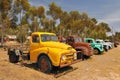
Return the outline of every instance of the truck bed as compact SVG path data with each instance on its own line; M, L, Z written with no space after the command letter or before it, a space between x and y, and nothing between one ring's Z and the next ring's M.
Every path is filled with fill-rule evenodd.
M6 50L9 49L14 50L15 49L16 50L20 50L24 53L29 53L29 46L25 44L22 45L18 44L11 44L13 45L8 45L4 46L5 51Z

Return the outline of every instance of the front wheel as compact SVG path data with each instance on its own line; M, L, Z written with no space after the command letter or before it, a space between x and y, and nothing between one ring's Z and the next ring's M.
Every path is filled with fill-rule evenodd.
M100 51L98 49L94 49L94 54L96 55L100 54Z
M109 50L106 48L103 49L107 52Z
M40 57L38 61L38 66L42 72L46 73L50 73L52 70L52 66L51 62L47 56L44 55Z
M84 59L83 51L77 51L77 59L85 60Z

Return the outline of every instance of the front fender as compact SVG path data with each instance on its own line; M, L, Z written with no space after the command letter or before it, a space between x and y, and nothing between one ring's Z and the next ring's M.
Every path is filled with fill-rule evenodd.
M48 55L51 60L52 64L52 65L57 67L60 66L61 62L61 56L67 54L71 53L70 52L70 50L63 49L57 48L49 48L48 51ZM72 51L73 52L74 52L73 48Z
M48 51L49 49L48 54L49 58L50 58L53 65L55 66L59 66L60 65L60 61L62 53L64 53L64 50L55 48L49 48Z
M101 52L103 52L103 47L101 47L95 46L94 49L97 49Z
M44 53L45 54L48 56L51 61L53 66L59 66L60 64L60 59L63 52L64 54L65 50L56 48L45 47L43 48L39 48L35 50L30 52L30 60L36 63L38 59L39 56Z
M87 47L82 46L80 47L76 47L77 52L78 50L82 51L83 54L87 56L91 56L92 55L90 51Z

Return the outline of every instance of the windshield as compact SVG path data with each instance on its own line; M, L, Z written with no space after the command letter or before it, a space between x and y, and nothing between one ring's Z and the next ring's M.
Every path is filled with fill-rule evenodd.
M104 43L104 41L100 40L102 41L96 41L96 43Z
M41 36L41 40L44 42L49 41L58 41L58 40L57 36L53 35L46 34L42 34Z
M100 41L96 41L96 43L102 43Z
M80 38L75 38L75 42L82 42L82 39Z

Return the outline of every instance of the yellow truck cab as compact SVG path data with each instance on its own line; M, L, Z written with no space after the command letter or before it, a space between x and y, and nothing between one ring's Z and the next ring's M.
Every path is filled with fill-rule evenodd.
M27 60L28 58L31 62L39 64L38 65L38 66L42 72L48 73L52 71L53 67L53 66L62 68L63 67L68 66L74 63L78 62L76 52L76 50L74 49L69 45L62 43L59 42L57 37L56 34L52 33L44 32L36 32L32 33L30 40L29 53L24 53L24 51L17 50L13 49L12 50L14 50L13 52L10 50L12 49L8 49L9 58L10 62L14 63L18 62L18 59L19 58L16 58L17 61L13 60L12 62L13 55L11 59L11 55L15 54L14 55L14 57L15 59L15 55L17 57L20 55L22 55L22 56L27 54L27 58L28 56Z

